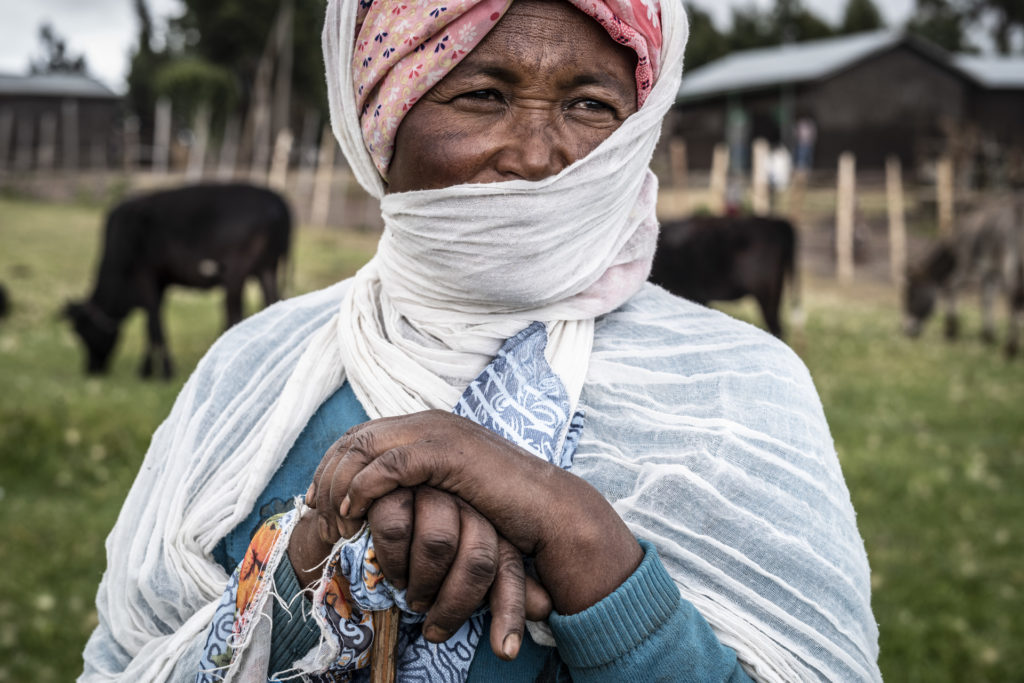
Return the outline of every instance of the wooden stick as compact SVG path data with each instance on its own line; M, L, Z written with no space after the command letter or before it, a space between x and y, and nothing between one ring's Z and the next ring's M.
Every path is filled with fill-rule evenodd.
M770 213L769 174L769 161L771 150L769 142L763 138L757 138L752 145L752 208L755 215L763 216Z
M324 126L321 138L321 143L314 180L314 187L311 205L311 223L318 227L326 227L328 223L334 167L336 141L329 123Z
M942 157L937 163L937 195L939 235L943 238L953 237L954 229L954 170L952 158L947 155Z
M397 607L392 607L386 610L372 613L374 633L374 640L372 646L372 653L370 677L371 683L394 683L396 679L396 653L400 613Z
M840 284L847 285L854 280L854 228L856 201L856 162L854 154L850 152L844 152L840 157L838 179L836 233L837 278Z
M894 155L887 158L886 167L887 203L888 207L890 250L890 263L892 282L902 291L906 265L906 230L904 192L902 178L901 163L899 157Z
M729 148L725 143L720 143L714 147L711 174L709 208L713 214L724 214L726 203L726 195L729 165Z

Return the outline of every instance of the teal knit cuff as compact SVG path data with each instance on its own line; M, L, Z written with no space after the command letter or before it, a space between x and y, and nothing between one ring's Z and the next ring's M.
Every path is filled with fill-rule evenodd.
M645 556L639 567L624 583L611 594L581 613L565 616L552 612L549 618L549 624L558 643L559 654L567 665L574 668L592 668L604 666L619 659L638 647L668 621L674 614L680 601L679 590L661 563L654 546L647 541L639 540Z
M320 629L312 618L304 619L302 615L303 599L299 584L290 561L286 555L280 562L274 574L275 588L278 596L291 607L289 612L275 599L272 609L273 624L272 629L272 642L268 675L291 669L294 662L306 655L319 641Z

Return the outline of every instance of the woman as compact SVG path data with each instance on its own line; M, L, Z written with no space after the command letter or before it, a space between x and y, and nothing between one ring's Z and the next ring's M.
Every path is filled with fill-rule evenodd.
M371 665L372 612L399 606L398 680L877 680L877 631L871 613L866 557L821 409L805 368L788 349L754 329L645 285L656 236L656 181L646 167L679 83L687 23L678 4L640 0L491 0L416 4L331 0L324 35L333 127L359 183L381 200L386 229L375 258L352 280L271 308L227 333L200 364L157 434L108 544L108 569L97 597L100 624L87 646L85 680L261 680L304 675L316 680L361 680Z

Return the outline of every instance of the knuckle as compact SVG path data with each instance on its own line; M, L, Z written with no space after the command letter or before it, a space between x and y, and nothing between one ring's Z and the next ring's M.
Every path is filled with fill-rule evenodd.
M454 631L470 616L471 610L462 609L461 606L448 603L439 602L434 605L430 611L430 621L434 624L449 632Z
M388 518L377 523L372 530L375 539L386 544L394 544L406 541L412 536L412 522L407 518Z
M389 476L397 479L404 473L408 471L412 457L410 451L405 447L397 447L388 451L378 458L377 465Z
M457 552L458 542L454 534L436 531L427 533L421 538L421 543L423 550L428 556L433 558L440 557L452 557Z
M465 572L472 578L488 584L494 579L497 569L497 563L492 553L486 552L474 552L466 559L465 566Z

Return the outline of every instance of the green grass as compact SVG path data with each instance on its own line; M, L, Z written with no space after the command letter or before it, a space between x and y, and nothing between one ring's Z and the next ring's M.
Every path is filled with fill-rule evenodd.
M916 343L900 337L894 296L867 284L845 293L829 282L806 282L809 321L804 336L793 341L811 369L824 402L872 564L875 615L880 624L883 674L889 681L1024 681L1024 537L1024 378L1024 360L1008 365L996 351L969 337L954 345L945 344L935 326ZM172 290L167 314L169 342L180 372L173 382L142 382L136 376L143 340L143 319L137 314L130 319L109 376L90 380L82 375L83 354L57 313L65 299L86 295L95 265L101 210L83 205L58 206L0 198L0 279L10 291L14 309L0 328L0 681L67 681L80 671L80 652L96 618L92 600L104 564L103 539L113 523L151 435L190 370L221 329L224 314L220 295ZM302 230L297 239L293 292L309 291L351 274L371 251L375 238L350 232ZM752 305L726 306L733 314L756 321ZM965 330L977 329L977 315L965 320ZM259 303L255 291L249 295L250 311Z

